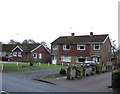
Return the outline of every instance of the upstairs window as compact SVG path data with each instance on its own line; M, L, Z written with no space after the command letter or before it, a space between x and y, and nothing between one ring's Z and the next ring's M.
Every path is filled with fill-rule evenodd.
M100 50L100 44L94 44L93 48L95 49L93 50Z
M52 46L53 50L57 50L58 49L58 45L54 45Z
M77 50L86 50L86 45L80 44L78 45L77 46Z
M70 45L63 45L63 50L70 50Z

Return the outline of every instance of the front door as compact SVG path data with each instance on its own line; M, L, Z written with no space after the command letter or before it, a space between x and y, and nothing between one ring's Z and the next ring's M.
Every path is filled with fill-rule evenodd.
M57 59L55 55L52 55L52 64L56 64L57 63Z

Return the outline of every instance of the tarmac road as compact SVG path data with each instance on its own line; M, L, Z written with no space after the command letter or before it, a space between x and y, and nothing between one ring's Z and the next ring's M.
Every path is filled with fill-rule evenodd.
M21 76L12 75L8 73L2 73L2 89L3 91L12 92L81 92L78 90L69 88L62 86L52 84L41 82L35 80L27 79L29 78L24 78Z

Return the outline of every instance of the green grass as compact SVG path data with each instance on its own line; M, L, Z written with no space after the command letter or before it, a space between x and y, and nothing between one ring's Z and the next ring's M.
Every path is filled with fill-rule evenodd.
M54 69L58 69L65 68L63 69L67 68L67 66L57 65L56 66L51 64L50 63L48 67L48 64L41 64L39 65L38 63L34 63L33 66L29 66L28 63L19 63L17 67L17 63L11 63L9 64L3 64L4 68L3 66L3 71L7 72L12 71L21 71L32 70L45 68L49 69L47 68Z

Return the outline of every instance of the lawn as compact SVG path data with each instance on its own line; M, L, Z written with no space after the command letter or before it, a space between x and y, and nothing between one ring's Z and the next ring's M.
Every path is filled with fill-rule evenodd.
M51 69L55 68L53 69L59 69L64 68L64 69L68 67L68 66L57 65L49 64L45 64L41 63L43 64L38 63L34 63L33 66L29 66L29 64L27 63L10 63L8 64L3 64L3 72L4 70L5 72L12 71L21 71L32 70L46 68L51 68L49 69L53 68ZM2 65L2 64L0 65L1 67ZM2 66L1 69L2 71Z

